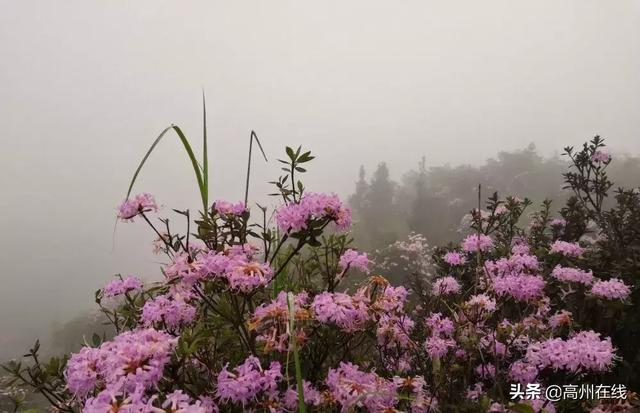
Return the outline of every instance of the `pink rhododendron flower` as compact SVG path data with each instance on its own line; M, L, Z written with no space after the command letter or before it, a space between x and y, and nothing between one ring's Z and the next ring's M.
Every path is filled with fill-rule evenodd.
M131 221L136 216L141 213L153 211L157 211L158 209L155 199L150 193L143 193L127 199L118 208L118 218L119 218L125 221Z
M553 219L550 221L550 225L553 227L565 227L567 223L565 219L559 218L555 218L557 219Z
M169 275L177 274L190 285L199 280L213 278L218 278L226 280L231 290L238 292L249 293L262 286L266 286L271 280L273 276L273 270L268 263L253 261L254 249L249 245L235 245L222 252L209 251L199 253L191 264L185 255L176 255L171 266L166 268L165 272Z
M240 201L235 203L231 203L230 201L219 200L214 203L214 209L221 215L229 218L242 216L248 209L244 202Z
M615 357L614 349L609 338L602 340L599 333L591 331L582 331L567 340L559 338L551 338L544 341L530 344L527 349L525 360L528 364L533 365L540 369L549 368L556 370L566 370L575 373L588 371L601 372L608 370L613 364Z
M84 347L78 353L72 354L68 362L65 372L65 377L68 389L77 397L82 399L91 391L95 388L98 379L97 362L100 356L100 351L98 348Z
M229 401L240 403L244 406L253 400L257 399L259 395L263 394L268 397L276 395L278 384L282 379L280 362L275 361L271 362L269 369L263 369L258 358L250 355L242 364L229 371L227 364L218 375L216 396L224 402Z
M445 254L443 258L445 262L449 264L449 265L456 266L464 265L466 262L466 257L462 253L455 251L450 251Z
M141 316L141 323L146 327L164 323L166 327L172 329L184 324L188 324L192 322L196 315L196 308L185 301L184 297L178 294L172 295L161 295L149 300L143 305Z
M512 254L518 256L526 255L530 254L530 248L528 244L521 242L520 242L513 244L511 250Z
M432 335L451 337L454 330L454 326L453 321L449 318L444 316L440 313L432 313L425 321L426 326L430 329Z
M165 411L169 411L175 413L208 413L213 411L213 405L208 405L200 400L195 401L181 390L176 390L167 395L166 399L162 406Z
M584 252L584 248L581 247L578 243L574 243L558 240L557 240L551 245L550 252L555 253L561 254L568 257L579 257Z
M441 358L447 354L449 350L455 348L456 344L455 340L447 338L436 336L432 336L426 339L425 348L430 358Z
M378 343L381 347L394 346L405 349L409 347L411 340L409 336L413 330L415 323L412 319L405 315L399 316L395 316L383 314L378 321L376 334Z
M397 404L397 396L396 389L393 382L385 379L372 372L370 373L362 371L354 364L341 362L338 368L334 369L330 369L327 375L326 383L332 396L341 407L341 412L344 413L351 411L357 407L364 408L369 412L375 412L382 413L391 409Z
M374 310L386 313L402 312L406 302L408 294L408 292L404 286L400 286L394 287L387 284L381 294L377 295L375 301L371 303L371 308ZM359 293L366 296L363 290L359 290Z
M451 276L447 276L438 279L433 283L432 294L436 296L454 294L456 294L460 291L461 287L457 280Z
M478 294L473 296L467 301L467 305L472 307L476 307L480 309L488 312L492 312L496 310L496 301L485 294Z
M489 236L482 234L471 234L464 239L462 243L462 249L467 252L475 252L480 251L485 252L490 250L493 246L493 240Z
M202 252L197 255L194 266L198 273L200 278L206 279L209 278L222 277L225 273L229 271L234 263L229 255L215 251L209 251L205 252Z
M491 332L488 334L486 334L481 337L480 342L482 349L493 355L497 357L505 357L508 351L506 345L500 341L499 341L495 332Z
M394 385L397 391L410 392L411 407L410 411L413 413L424 413L437 411L438 401L428 392L425 379L421 376L410 376L406 377L394 376L392 379Z
M549 318L549 325L555 329L564 326L569 326L572 322L572 313L565 310L561 310Z
M129 276L122 279L116 279L109 282L103 289L103 293L105 297L113 297L124 294L131 291L138 291L142 289L142 282L136 277Z
M178 340L167 333L149 329L142 329L123 332L110 341L103 343L99 348L93 349L84 348L78 353L72 355L66 367L65 374L69 388L77 397L82 398L99 383L104 384L111 392L120 391L132 392L139 388L146 389L155 385L162 377L164 368Z
M611 155L608 153L603 151L597 150L591 156L591 161L595 163L606 163L611 161Z
M594 283L591 289L591 294L600 298L611 300L626 300L631 293L631 289L624 282L617 278L612 278L605 281L598 281Z
M322 401L322 396L320 392L310 383L304 379L303 384L303 388L304 400L307 405L316 406L320 405ZM286 408L292 411L296 411L297 407L298 397L298 392L296 386L292 386L286 389L283 399L283 402Z
M591 285L594 281L594 277L591 271L585 271L577 268L569 267L563 267L557 264L552 271L551 276L561 281L572 282L580 283L586 285Z
M363 297L357 295L352 297L349 294L324 292L315 296L311 306L317 320L324 323L333 323L342 329L348 332L354 332L364 329L364 325L370 318L367 303Z
M359 253L352 249L347 249L342 255L339 260L339 265L342 271L345 271L350 268L354 268L368 274L371 261L366 253Z
M239 262L235 263L230 271L224 274L228 281L231 289L234 290L246 293L250 293L258 287L267 285L271 280L273 276L273 271L268 263L252 262L247 262L240 260Z
M164 268L164 272L169 279L179 278L191 286L200 279L201 275L196 262L191 260L190 254L183 252L173 255L171 263Z
M498 216L506 214L508 211L507 207L505 205L501 204L497 206L494 211L494 214Z
M329 219L334 222L339 230L344 230L348 229L351 223L351 212L349 208L343 205L337 195L333 194L311 193L305 193L298 203L291 203L281 206L276 212L276 221L280 230L284 233L297 232L308 228L310 221L315 220Z
M486 271L490 277L511 275L513 276L522 275L526 272L536 272L539 268L539 263L537 257L527 254L514 254L509 257L503 257L495 261L491 260L485 261L484 266Z
M509 296L519 301L529 301L542 297L545 283L542 277L537 275L507 275L505 276L498 276L491 279L492 287L497 296Z
M514 381L525 385L531 383L535 383L535 380L539 373L538 369L534 366L520 360L515 362L510 366L509 373L509 378Z
M250 329L258 333L256 340L265 344L265 352L274 351L284 352L289 350L289 340L291 335L289 330L290 314L286 292L281 291L276 299L269 303L265 303L257 307L249 324ZM311 318L308 300L308 295L305 291L294 296L294 315L297 327L301 322ZM304 333L302 329L298 328L295 335L300 345L304 338Z

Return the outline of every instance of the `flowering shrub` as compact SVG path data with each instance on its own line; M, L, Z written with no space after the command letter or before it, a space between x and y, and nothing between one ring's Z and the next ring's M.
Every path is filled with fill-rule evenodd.
M119 207L118 217L127 222L139 216L156 234L156 251L166 256L161 282L144 285L134 277L117 278L96 293L96 301L116 332L112 340L97 337L72 356L41 363L37 345L29 353L32 363L13 362L4 367L17 379L38 389L58 411L115 412L176 412L261 411L480 412L631 411L632 398L615 406L593 400L527 400L509 395L510 384L575 385L616 379L617 366L624 362L616 343L593 317L593 311L622 318L636 290L626 271L618 274L589 266L603 253L601 244L584 245L579 241L590 219L602 228L610 223L577 200L561 211L562 218L551 218L549 202L522 227L528 199L490 197L485 210L472 211L469 233L460 244L431 250L423 237L414 234L392 247L408 265L401 269L411 275L412 284L395 286L378 274L357 282L351 274L369 274L372 263L367 254L351 249L348 234L350 211L335 194L308 193L296 175L307 171L301 165L314 159L309 152L287 148L286 174L274 182L281 205L274 211L275 223L271 226L266 207L219 200L208 206L206 192L201 195L207 207L194 222L189 211L175 211L187 219L185 234L175 233L164 218L162 232L155 223L156 201L148 194L130 197ZM598 140L575 157L577 168L602 168L610 162ZM591 193L590 183L568 174L568 183L578 194ZM206 180L205 166L196 173L200 190ZM592 199L601 212L603 195Z

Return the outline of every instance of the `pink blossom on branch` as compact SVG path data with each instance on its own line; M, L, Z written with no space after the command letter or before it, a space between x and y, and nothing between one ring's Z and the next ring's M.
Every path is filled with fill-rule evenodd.
M158 207L154 198L150 193L143 193L127 199L118 207L118 218L119 218L125 221L132 221L134 217L141 213L153 211L157 211Z
M450 276L446 276L438 279L433 283L432 294L436 296L456 294L460 291L461 287L457 280Z
M360 331L364 329L364 325L370 318L367 303L363 297L359 296L352 296L342 293L334 293L324 292L315 296L311 306L315 315L316 319L323 323L333 323L343 330L349 332Z
M592 154L590 158L592 162L597 163L606 163L610 162L612 157L609 153L603 151L597 150Z
M464 239L462 243L462 249L467 252L479 252L477 251L485 252L489 251L493 246L493 240L489 236L482 234L471 234Z
M510 274L510 275L494 277L491 281L492 288L497 296L509 296L519 301L530 301L542 297L545 283L542 277L538 275L518 275Z
M122 279L116 279L109 282L103 289L103 293L105 297L113 297L124 294L131 291L138 291L142 289L142 282L136 277L129 276Z
M240 201L234 203L227 201L219 200L214 203L214 209L221 215L228 218L242 216L248 209L244 202Z
M551 220L550 223L551 226L557 228L565 227L567 223L565 219L560 218L556 218Z
M608 370L613 364L616 357L614 349L609 338L601 339L600 334L592 331L582 331L567 340L559 338L551 338L541 342L533 343L528 346L525 358L527 363L540 369L549 368L556 370L566 370L574 373L589 372L603 372Z
M281 367L279 362L273 361L268 369L263 369L259 359L253 356L249 356L242 364L229 371L227 365L222 369L218 375L216 396L223 402L231 401L235 403L239 403L244 406L261 395L269 396L273 396L277 391L278 384L282 379Z
M609 300L625 300L629 297L631 290L624 282L617 278L611 278L610 280L604 281L598 281L593 284L590 293L597 297Z
M551 245L550 252L560 254L569 257L579 257L584 252L584 248L581 247L578 243L574 243L558 240Z
M171 354L178 340L167 333L151 329L142 329L123 332L110 341L105 342L98 348L84 348L79 352L72 355L68 362L64 373L70 391L81 399L98 384L103 385L114 392L133 391L138 388L147 389L156 385L163 376L164 366L169 362Z
M147 301L142 308L141 321L144 326L163 325L170 329L178 327L182 325L191 323L194 319L196 315L196 308L185 301L185 299L179 295L160 295Z
M311 221L318 220L328 219L334 222L339 230L344 231L348 229L351 224L351 212L349 208L345 206L336 194L310 193L305 193L298 203L291 203L283 205L276 212L276 221L279 229L284 233L298 232L307 229Z
M551 276L561 281L570 282L574 282L586 285L591 285L594 281L595 278L590 270L589 271L585 271L578 268L568 267L564 267L557 265L552 271Z
M456 251L452 251L448 252L444 255L443 260L448 264L453 266L457 266L464 265L467 261L465 256L461 253Z
M342 271L352 268L357 269L367 274L370 272L369 267L371 265L371 261L366 253L359 253L355 250L351 249L347 249L342 255L339 260L339 265Z

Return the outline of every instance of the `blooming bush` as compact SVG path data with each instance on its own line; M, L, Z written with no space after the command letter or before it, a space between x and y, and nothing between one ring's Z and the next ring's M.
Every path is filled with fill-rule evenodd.
M351 274L369 275L372 263L367 254L353 249L348 233L351 212L336 195L307 192L298 177L307 170L301 166L314 159L309 152L287 148L286 173L274 182L281 205L273 212L273 224L265 207L219 200L208 206L208 193L201 193L206 209L192 222L190 211L175 211L186 218L186 231L175 233L167 219L156 219L156 201L148 194L127 198L117 211L122 221L144 221L157 237L155 250L165 255L161 282L143 285L136 277L119 277L95 293L96 301L116 332L112 340L94 339L74 355L41 362L36 345L29 353L32 363L13 362L4 367L18 380L39 389L57 411L116 412L320 411L421 412L480 412L631 411L632 398L615 406L593 400L528 400L508 394L511 384L571 385L616 380L617 366L626 362L609 330L593 317L594 312L623 318L637 291L625 267L612 267L610 272L590 265L607 253L602 244L583 245L579 240L591 219L603 228L613 219L629 219L620 211L604 219L603 195L592 199L601 214L591 213L588 205L575 199L561 211L562 217L552 218L548 202L527 221L524 212L531 205L527 199L489 197L485 210L472 211L469 233L460 244L430 250L423 236L414 235L392 247L407 264L400 269L414 274L411 285L394 286L381 275L371 275L359 282ZM604 155L599 139L575 156L580 174L588 167L600 171L612 160ZM567 174L568 183L579 195L593 191L590 183ZM200 191L206 189L206 162L196 168Z

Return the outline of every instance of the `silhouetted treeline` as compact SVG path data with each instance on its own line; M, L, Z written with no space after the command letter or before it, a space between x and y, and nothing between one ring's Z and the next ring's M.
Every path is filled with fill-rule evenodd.
M496 191L502 196L511 195L531 199L537 207L544 199L552 199L557 208L561 207L571 193L563 190L563 174L568 166L567 160L561 156L543 157L538 153L534 143L523 149L510 152L502 151L481 166L461 165L429 166L423 158L415 168L405 173L400 182L393 181L386 163L381 162L373 173L369 175L362 166L350 201L355 219L354 237L359 248L370 251L383 247L399 239L412 231L425 235L431 245L442 245L450 241L458 241L460 237L458 230L463 216L478 205L477 187L481 183L483 203L487 196ZM638 187L640 183L640 157L614 154L616 161L610 165L609 174L617 185L627 187Z

